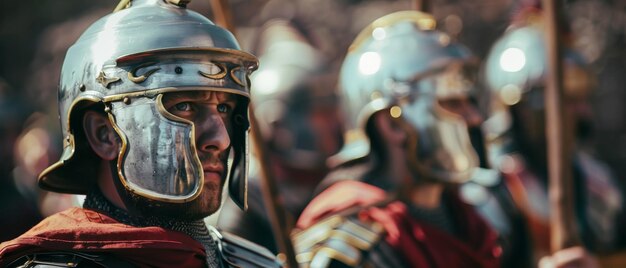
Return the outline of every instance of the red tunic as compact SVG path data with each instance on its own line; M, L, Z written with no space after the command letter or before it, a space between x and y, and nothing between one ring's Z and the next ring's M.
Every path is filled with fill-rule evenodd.
M460 229L461 237L454 237L437 228L421 222L411 217L406 206L403 202L397 201L381 206L367 206L385 199L386 193L378 188L364 183L353 181L342 181L332 186L315 198L304 211L298 221L298 228L304 229L325 217L348 208L360 206L367 207L362 209L358 214L359 218L365 220L373 220L383 225L386 231L385 241L401 256L408 267L499 267L499 258L502 249L497 245L497 235L476 213L473 208L461 202L458 198L453 198L451 210L455 212L454 219Z
M141 267L206 267L206 256L203 246L188 235L158 227L147 227L139 228L123 224L103 214L91 210L80 208L72 208L46 218L27 232L17 238L0 244L0 267L4 267L18 258L30 253L56 251L72 251L113 254L120 259Z

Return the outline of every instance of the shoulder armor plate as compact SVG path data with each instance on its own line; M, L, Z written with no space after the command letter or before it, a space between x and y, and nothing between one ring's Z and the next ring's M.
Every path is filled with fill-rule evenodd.
M211 233L218 242L219 253L227 267L281 267L275 256L267 249L254 243L230 233L222 231L218 231L214 226L208 226Z
M379 242L384 233L384 229L379 223L373 222L365 222L353 216L334 215L304 230L297 230L292 235L297 261L304 267L327 267L333 262L337 261L350 266L356 266L362 262L364 255L375 245Z

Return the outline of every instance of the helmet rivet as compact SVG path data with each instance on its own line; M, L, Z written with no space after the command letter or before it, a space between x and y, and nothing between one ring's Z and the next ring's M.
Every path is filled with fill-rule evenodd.
M104 111L108 113L112 110L111 109L109 106L105 106Z
M127 104L127 105L131 103L131 102L130 98L126 97L124 97L123 102L123 103Z
M183 71L183 69L179 66L178 65L175 69L175 73L177 74L181 74Z
M82 92L84 92L86 89L85 85L83 84L82 83L79 87L79 90Z

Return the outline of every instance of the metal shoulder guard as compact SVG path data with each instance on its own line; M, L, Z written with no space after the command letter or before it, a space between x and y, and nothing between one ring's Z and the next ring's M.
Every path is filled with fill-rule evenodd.
M218 241L218 248L220 256L222 260L222 267L261 267L265 268L276 267L282 267L273 254L267 249L254 243L230 233L218 230L212 226L208 226L212 236Z
M292 235L297 260L301 267L340 267L344 266L355 267L362 266L371 249L377 246L384 234L384 230L382 226L375 222L364 222L353 216L334 215L304 230L296 230Z
M62 267L74 267L78 268L83 267L121 267L119 268L136 267L131 264L107 254L61 251L63 252L50 252L36 253L25 255L11 263L8 267L31 268L36 268L53 267L57 268Z

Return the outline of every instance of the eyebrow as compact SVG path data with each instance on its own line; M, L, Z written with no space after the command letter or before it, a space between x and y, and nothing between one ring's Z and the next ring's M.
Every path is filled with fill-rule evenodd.
M169 92L164 95L165 100L188 99L207 99L211 93L216 93L219 101L236 101L237 99L236 95L229 93L217 91L178 91L174 92Z
M217 93L218 100L223 101L237 101L238 99L237 95L232 93L221 92L217 91L212 91L216 93Z

